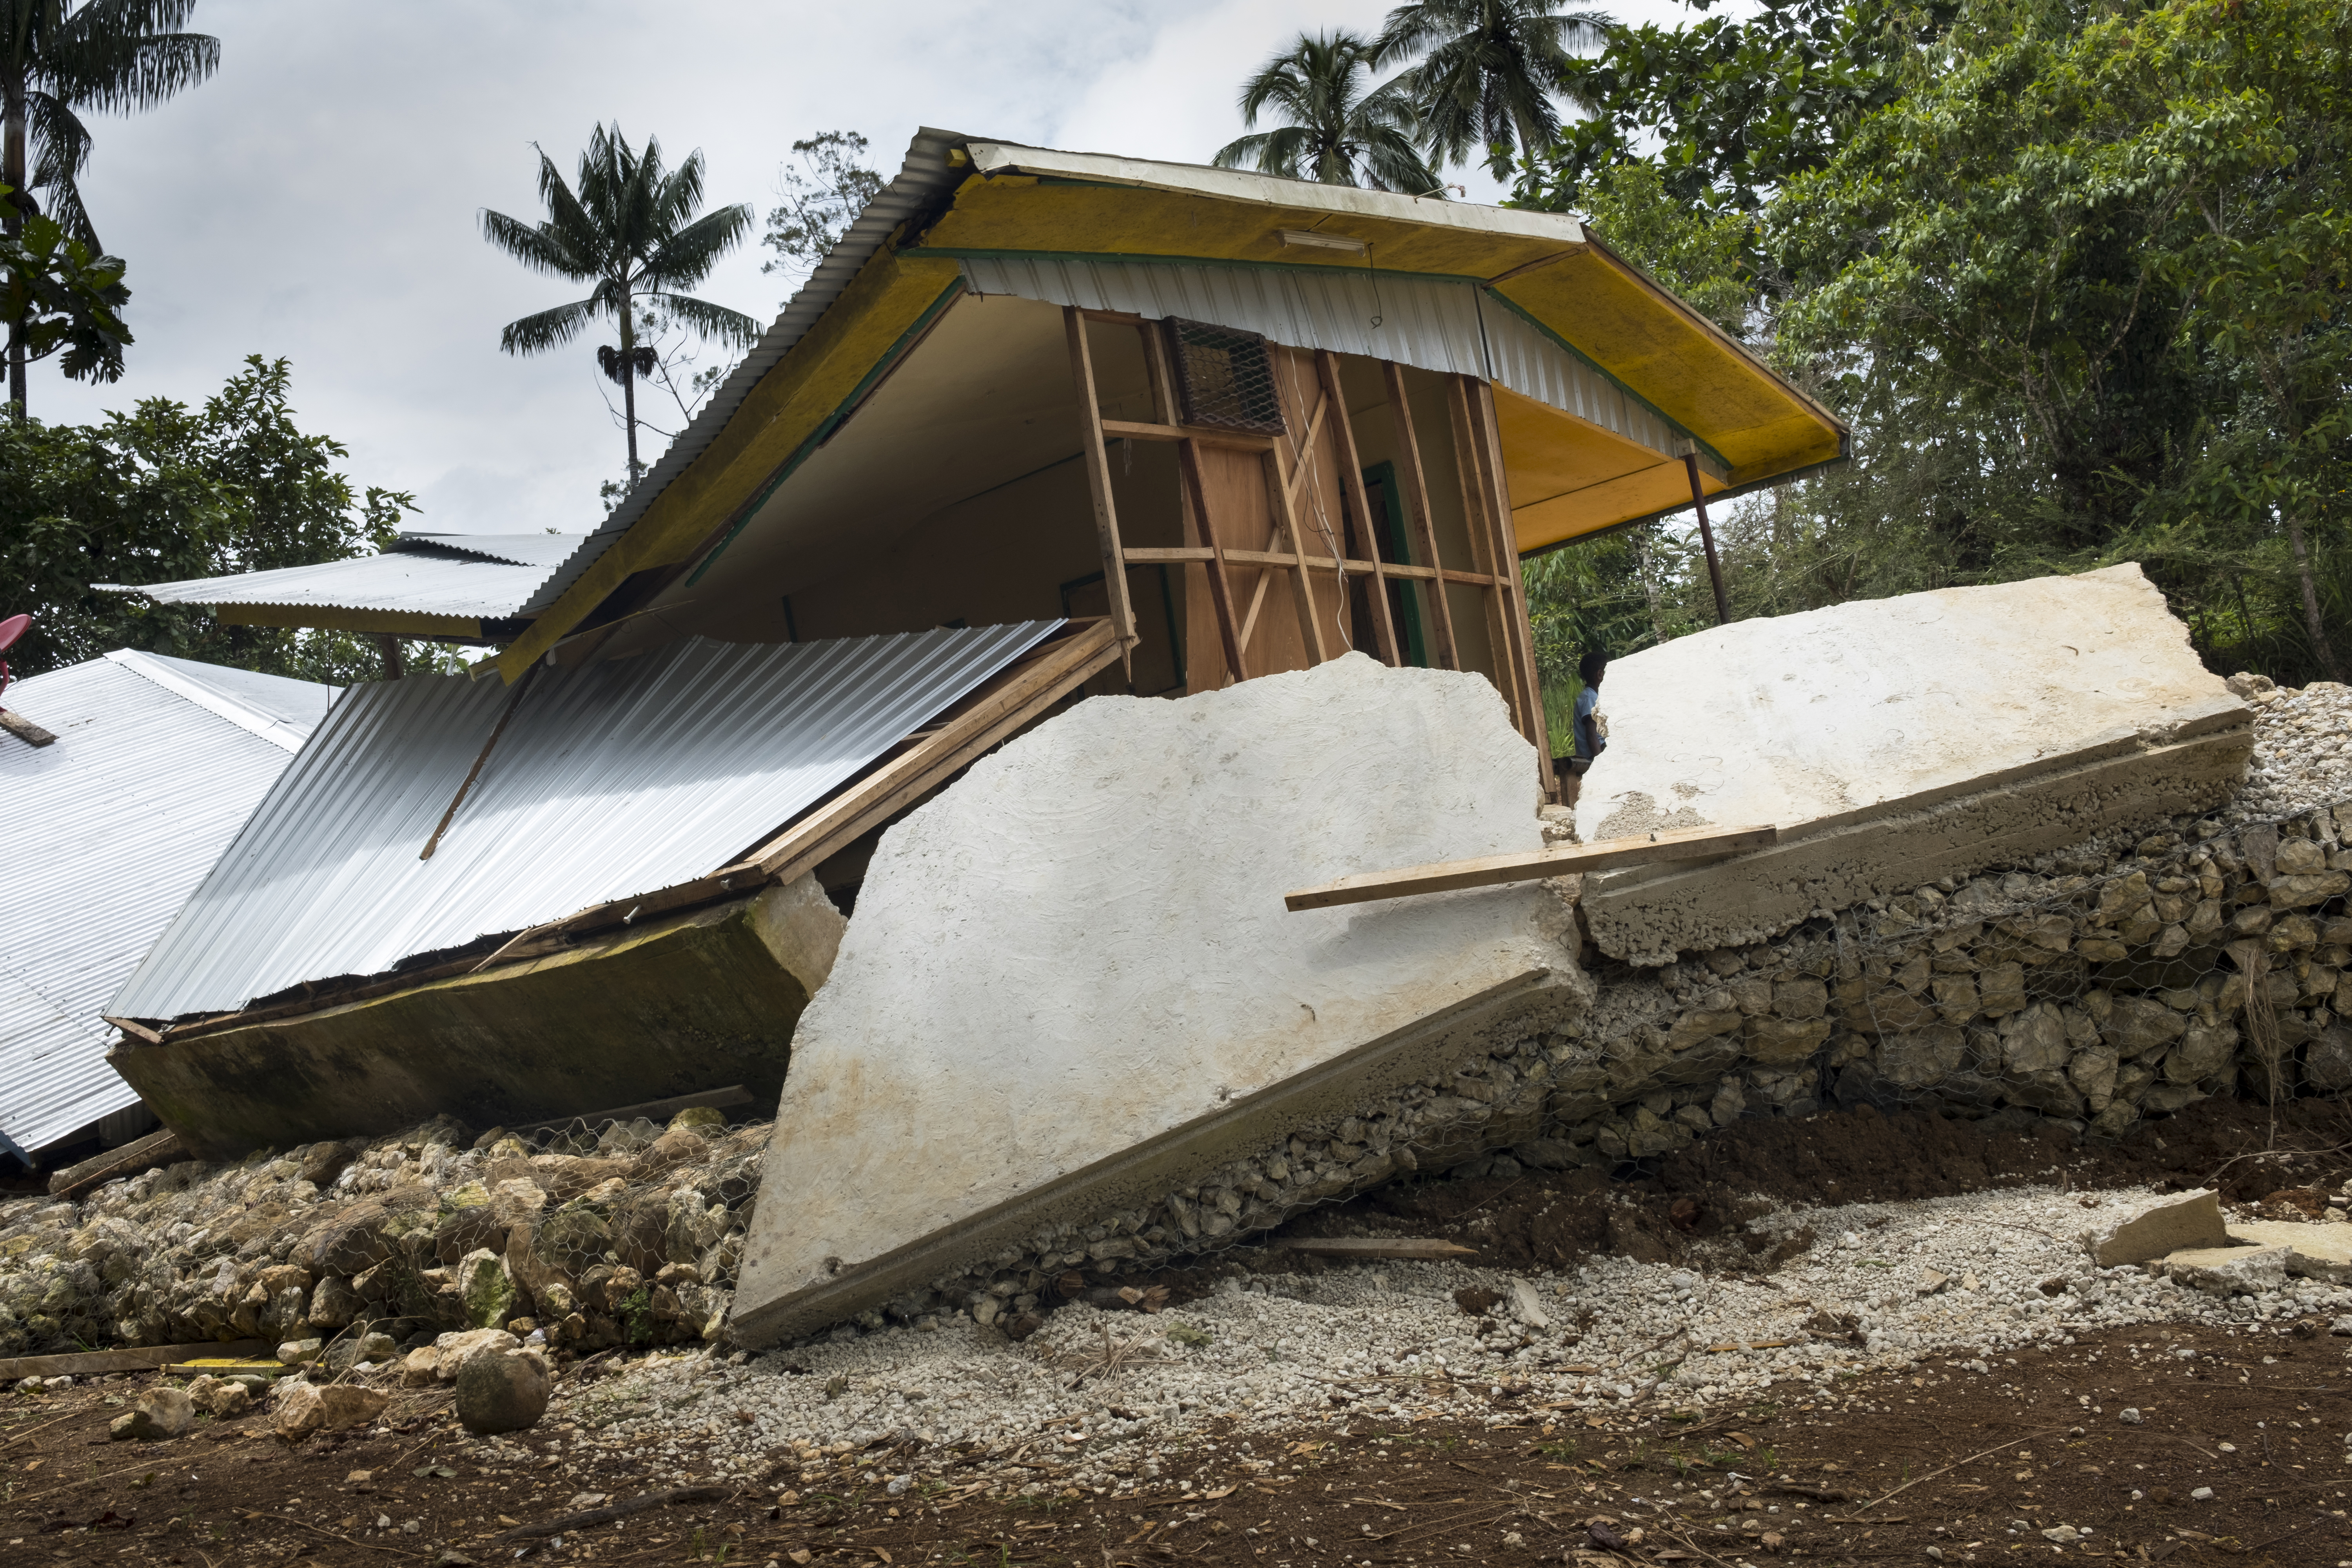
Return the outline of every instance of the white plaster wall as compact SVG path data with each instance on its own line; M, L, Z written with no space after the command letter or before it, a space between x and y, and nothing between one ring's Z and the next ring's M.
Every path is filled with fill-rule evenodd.
M1574 972L1565 906L1545 887L1523 886L1291 914L1284 892L1355 871L1538 847L1535 759L1490 683L1475 675L1387 668L1353 654L1315 668L1177 700L1096 697L1009 744L883 837L827 984L801 1019L743 1269L739 1321L1145 1142L1205 1118L1439 1010L1534 971Z
M1601 691L1612 743L1584 778L1576 823L1586 843L1664 827L1771 824L1781 830L1778 846L1716 863L1632 868L1586 879L1582 906L1591 937L1609 956L1662 964L1680 952L1764 941L1801 921L1948 876L1968 876L2126 826L2216 805L2236 786L2251 745L2250 711L2197 661L2186 631L2135 563L2077 575L1943 590L1730 624L1613 662Z
M1732 623L1639 652L1611 664L1599 702L1612 727L1610 746L1586 776L1576 813L1579 836L1586 842L1671 826L1775 824L1784 830L1900 804L1916 805L2110 741L2226 713L2243 723L2245 708L2197 660L2186 631L2135 563L2096 572L1993 585L1954 588Z

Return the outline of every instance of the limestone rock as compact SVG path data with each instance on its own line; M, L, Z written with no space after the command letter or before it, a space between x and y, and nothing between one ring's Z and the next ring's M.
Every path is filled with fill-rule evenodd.
M2313 1089L2328 1093L2339 1093L2352 1086L2352 1028L2341 1024L2329 1024L2305 1049L2305 1073ZM2345 995L2344 984L2352 983L2350 976L2337 989L2337 997Z
M488 1249L478 1249L466 1255L457 1266L456 1283L463 1297L466 1319L477 1329L499 1329L519 1311L517 1291L504 1258Z
M460 1423L478 1436L523 1430L536 1424L547 1409L551 1385L545 1365L536 1355L488 1350L467 1358L457 1377L456 1405Z
M485 1328L441 1334L430 1349L435 1377L441 1382L454 1382L466 1360L486 1351L507 1351L520 1348L520 1340L502 1329ZM428 1352L412 1352L412 1360Z
M1759 1063L1778 1066L1791 1065L1807 1059L1827 1038L1833 1026L1828 1018L1819 1016L1804 1020L1761 1016L1748 1021L1746 1036L1748 1052Z
M2284 1247L2198 1247L2168 1254L2161 1262L2162 1270L2178 1283L2212 1294L2252 1294L2278 1289L2284 1283L2291 1248Z
M1879 1052L1879 1076L1898 1089L1913 1089L1934 1086L1959 1068L1965 1057L1966 1038L1961 1029L1947 1025L1935 1025L1886 1038Z
M1538 1292L1531 1282L1524 1279L1515 1278L1511 1280L1511 1294L1516 1312L1519 1319L1529 1327L1540 1330L1550 1327L1550 1321L1543 1309Z
M2215 1191L2200 1189L2145 1203L2090 1236L2089 1240L2095 1262L2103 1268L2147 1262L2179 1250L2226 1247L2229 1239Z
M371 1421L390 1403L389 1393L343 1384L321 1385L303 1382L279 1384L275 1399L274 1427L279 1437L298 1441L316 1432L340 1430Z
M2286 1247L2285 1272L2339 1285L2352 1283L2352 1223L2249 1222L2228 1226L2231 1240L2264 1248Z
M193 1425L195 1412L194 1402L186 1392L178 1388L160 1387L148 1390L138 1396L131 1409L110 1424L110 1433L115 1440L167 1440L184 1436Z
M331 1275L320 1281L313 1292L307 1311L308 1321L312 1326L324 1329L342 1329L365 1310L365 1303L346 1278Z

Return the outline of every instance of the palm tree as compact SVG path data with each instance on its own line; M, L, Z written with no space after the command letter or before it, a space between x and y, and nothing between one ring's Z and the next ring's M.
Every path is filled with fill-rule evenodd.
M1305 35L1245 82L1238 100L1245 126L1255 127L1261 113L1277 113L1286 123L1273 131L1241 136L1215 153L1214 164L1228 168L1252 164L1262 173L1419 195L1432 193L1441 183L1416 149L1416 127L1412 105L1390 85L1363 90L1372 68L1373 45L1353 33L1341 32Z
M577 194L542 151L539 185L550 216L533 225L485 208L479 216L485 239L540 271L593 287L588 298L510 322L502 331L500 347L509 353L530 354L565 344L602 314L617 321L619 346L600 345L596 356L604 374L624 388L630 484L640 477L635 384L656 370L656 350L636 341L640 301L697 331L740 348L751 345L761 327L754 318L677 291L701 283L719 258L743 238L754 218L749 204L729 205L695 219L703 197L703 155L698 148L675 172L665 172L658 139L648 137L641 153L629 147L617 123L609 132L599 123L579 162Z
M1508 179L1515 149L1531 151L1549 143L1561 126L1552 98L1573 48L1600 44L1614 20L1601 12L1561 10L1563 0L1411 0L1391 12L1374 48L1378 66L1420 55L1422 60L1401 79L1424 127L1425 144L1443 164L1464 163L1475 145L1486 148L1486 168L1499 180Z
M0 226L12 237L21 234L26 214L37 209L33 191L46 192L48 215L94 256L104 254L78 191L78 177L87 166L92 140L79 114L147 110L213 74L220 60L218 39L179 30L194 10L191 0L0 0L0 121L5 121L5 138L0 140L0 181L18 195L0 201ZM12 324L8 350L8 392L15 414L21 418L26 406L26 347L22 329Z

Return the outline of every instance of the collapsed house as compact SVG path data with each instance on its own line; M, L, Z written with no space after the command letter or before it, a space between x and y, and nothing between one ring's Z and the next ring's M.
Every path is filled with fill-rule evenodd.
M688 429L595 533L571 539L415 535L370 560L134 589L236 620L488 647L476 676L417 676L354 687L108 1010L125 1023L114 1065L199 1152L381 1131L434 1110L509 1126L734 1085L772 1099L884 829L995 747L1085 695L1196 695L1364 651L1385 666L1464 673L1496 694L1521 744L1525 798L1552 787L1518 559L1522 552L1802 473L1843 454L1840 423L1570 219L1186 166L1024 148L925 131L900 171Z
M0 784L11 847L7 900L0 907L0 1152L33 1166L55 1164L61 1155L123 1145L153 1125L153 1117L105 1058L114 1031L101 1017L107 1004L326 711L336 688L127 649L13 683L8 700L54 739L39 746L0 736Z

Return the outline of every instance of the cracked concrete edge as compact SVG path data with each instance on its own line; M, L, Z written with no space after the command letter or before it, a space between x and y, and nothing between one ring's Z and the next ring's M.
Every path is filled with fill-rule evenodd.
M1429 1078L1490 1047L1500 1033L1526 1034L1586 1012L1593 996L1590 982L1574 971L1537 968L1499 984L1210 1114L1037 1187L992 1209L945 1226L825 1282L753 1307L740 1304L730 1324L730 1338L749 1348L765 1348L804 1337L908 1290L956 1274L1055 1220L1077 1220L1152 1201L1235 1158L1255 1152L1302 1122L1347 1113L1366 1101ZM747 1258L742 1272L748 1279L757 1261Z
M1631 868L1587 877L1579 909L1591 941L1611 958L1648 966L1673 962L1680 953L1767 942L1808 919L1910 889L1945 876L1965 877L2084 842L2124 825L2212 809L2235 792L2252 745L2252 730L2242 726L2165 745L2139 747L1927 804L1905 802L1801 826L1771 847L1703 865Z

